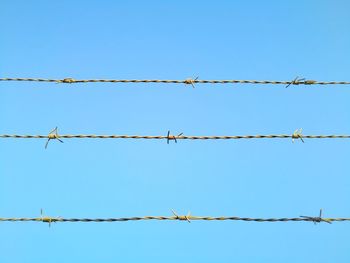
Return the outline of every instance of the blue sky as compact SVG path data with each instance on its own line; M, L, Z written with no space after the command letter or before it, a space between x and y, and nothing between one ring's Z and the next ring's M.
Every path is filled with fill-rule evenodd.
M201 79L255 79L291 80L298 76L316 80L350 80L348 70L350 66L349 3L345 1L210 1L127 1L7 1L1 3L0 77L93 78L184 79L197 76ZM266 217L293 217L301 215L316 215L322 207L325 217L349 217L350 186L348 157L350 140L308 140L304 143L287 140L187 141L167 145L165 141L121 140L64 140L64 144L53 141L44 150L45 140L27 140L1 139L0 184L0 217L39 217L41 207L47 215L67 217L114 217L156 215L171 215L171 208L184 215L189 211L194 215ZM348 86L293 86L286 89L282 86L263 85L196 85L195 89L188 85L156 84L64 84L25 82L1 82L0 87L0 133L29 134L45 134L58 125L60 134L127 134L166 135L167 131L189 135L220 135L290 133L301 127L305 134L350 134L349 103L350 91ZM41 223L1 223L0 262L116 262L180 262L350 262L349 224L275 223L223 222L148 222L117 223L58 223L51 226Z

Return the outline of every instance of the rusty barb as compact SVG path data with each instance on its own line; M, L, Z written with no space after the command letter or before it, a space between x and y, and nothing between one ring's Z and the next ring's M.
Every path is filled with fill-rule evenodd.
M304 144L304 142L302 132L302 128L295 130L293 134L292 135L292 141L294 144L294 140L300 139Z
M322 217L322 209L320 209L320 212L318 217L304 216L299 216L301 217L309 220L310 221L314 222L314 224L321 223L321 222L325 222L330 224L332 223L331 220L323 218Z
M299 78L298 75L295 79L288 83L289 84L285 87L287 88L291 85L297 85L301 84L306 85L311 85L316 83L318 81L312 80L307 80L304 78Z
M195 79L189 78L185 80L184 79L184 83L187 85L191 85L194 89L196 87L194 85L198 79L198 75Z
M62 143L64 142L60 139L59 138L58 131L58 127L57 127L51 131L48 135L48 139L45 145L45 149L47 149L48 144L50 140L56 139Z
M168 145L170 140L174 140L175 142L176 144L177 142L177 138L183 135L183 133L178 134L177 136L173 135L170 134L170 131L168 131L167 135L166 139L167 137L167 143Z
M171 210L174 215L174 219L176 220L187 221L190 223L192 222L190 220L191 216L189 211L187 215L178 215L172 208Z

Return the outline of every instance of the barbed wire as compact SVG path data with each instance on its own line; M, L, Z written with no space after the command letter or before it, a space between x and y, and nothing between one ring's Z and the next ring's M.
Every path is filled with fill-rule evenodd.
M104 222L114 222L137 221L158 220L177 221L186 221L190 223L193 221L235 221L258 222L273 222L271 223L280 222L308 222L319 223L323 222L331 224L333 222L341 222L350 221L350 218L326 218L322 217L322 208L318 216L304 216L289 218L252 218L248 217L226 216L213 217L211 216L194 216L189 213L186 215L179 215L172 209L173 216L152 216L130 217L104 218L68 218L56 217L44 216L42 212L40 217L32 218L0 218L0 222L42 222L52 224L50 223L63 222L84 222L88 223L93 222L99 223Z
M7 134L0 134L0 138L32 139L48 139L45 148L46 148L50 140L58 140L63 144L62 138L67 139L71 139L75 138L80 139L136 139L167 140L167 144L172 140L174 140L176 144L178 140L225 140L248 139L284 139L291 138L293 142L299 139L304 143L304 139L349 139L350 135L302 135L302 129L297 129L291 134L281 134L259 135L234 135L230 136L226 135L222 136L187 136L182 133L178 135L171 135L169 130L166 136L158 135L153 136L151 135L105 135L83 134L67 134L59 135L56 127L47 135L29 135Z
M184 80L172 80L150 79L76 79L72 78L56 79L34 78L0 78L0 81L21 81L42 82L65 83L69 84L80 83L94 83L98 82L105 83L163 83L184 84L191 85L193 88L195 84L261 84L284 85L287 87L291 85L349 85L350 83L349 81L326 81L306 80L305 78L301 78L297 77L292 80L285 81L265 80L237 80L233 79L229 80L201 80L197 78L188 78Z

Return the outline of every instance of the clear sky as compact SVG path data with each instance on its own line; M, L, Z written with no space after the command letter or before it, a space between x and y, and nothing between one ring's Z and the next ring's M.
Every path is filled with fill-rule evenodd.
M2 0L0 10L0 73L1 77L184 79L197 76L201 79L252 79L291 80L298 76L316 80L350 80L350 22L348 1L100 1L30 1ZM350 217L349 140L307 140L303 143L286 140L186 141L166 145L166 141L122 140L90 140L66 139L63 144L53 140L44 150L45 140L0 139L0 217L39 217L41 207L46 215L68 217L119 217L153 215L171 215L171 208L184 215L189 211L194 215L264 217L297 217L301 215L316 216L322 207L325 217ZM189 135L230 135L284 133L291 134L296 128L302 128L305 134L350 134L350 86L306 86L238 85L196 85L194 90L190 85L174 84L72 84L1 82L0 87L0 133L27 134L45 134L58 125L60 134L123 134L166 135L167 131ZM0 223L0 262L191 262L350 262L350 223L316 224L306 222L284 223L216 222L146 221L113 223L56 223L51 226L41 223Z

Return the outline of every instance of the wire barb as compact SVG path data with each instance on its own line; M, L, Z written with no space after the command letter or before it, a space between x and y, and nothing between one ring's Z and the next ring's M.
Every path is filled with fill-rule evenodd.
M307 85L318 84L317 81L313 80L307 80L304 78L299 78L298 75L295 79L288 83L289 84L285 87L287 88L291 85L301 85L299 84Z
M51 223L56 222L60 219L58 218L53 218L48 216L44 216L43 213L43 209L41 209L41 221L45 223L48 223L49 225L49 227L51 227Z
M299 139L304 143L302 132L302 128L295 130L293 134L292 135L292 141L294 144L294 140Z
M330 224L333 222L329 219L326 219L322 218L322 209L320 209L319 215L318 217L304 216L299 216L302 218L308 219L310 221L314 222L314 224L321 223L321 222L325 222Z
M184 81L185 84L190 85L193 87L191 88L195 88L194 84L195 84L199 77L197 76L195 79L189 78L185 80Z
M177 138L183 135L183 133L181 133L176 136L170 134L170 129L167 134L167 138L166 136L167 140L167 143L168 145L170 140L174 140L176 144L177 142Z
M57 80L57 83L70 83L68 84L72 83L74 83L78 82L74 79L72 78L65 78L61 80Z
M288 84L286 87L287 88L291 85L298 85L303 83L304 80L305 82L305 78L300 78L297 76L296 78L289 83Z
M181 215L179 216L172 208L171 210L175 217L175 220L185 221L189 221L187 222L191 223L190 218L191 218L190 213L189 211L187 215Z
M45 149L47 149L47 148L49 141L55 139L61 142L62 143L64 142L60 139L59 138L60 136L58 134L58 127L57 127L51 131L48 135L48 137L47 135L48 139L45 145Z

